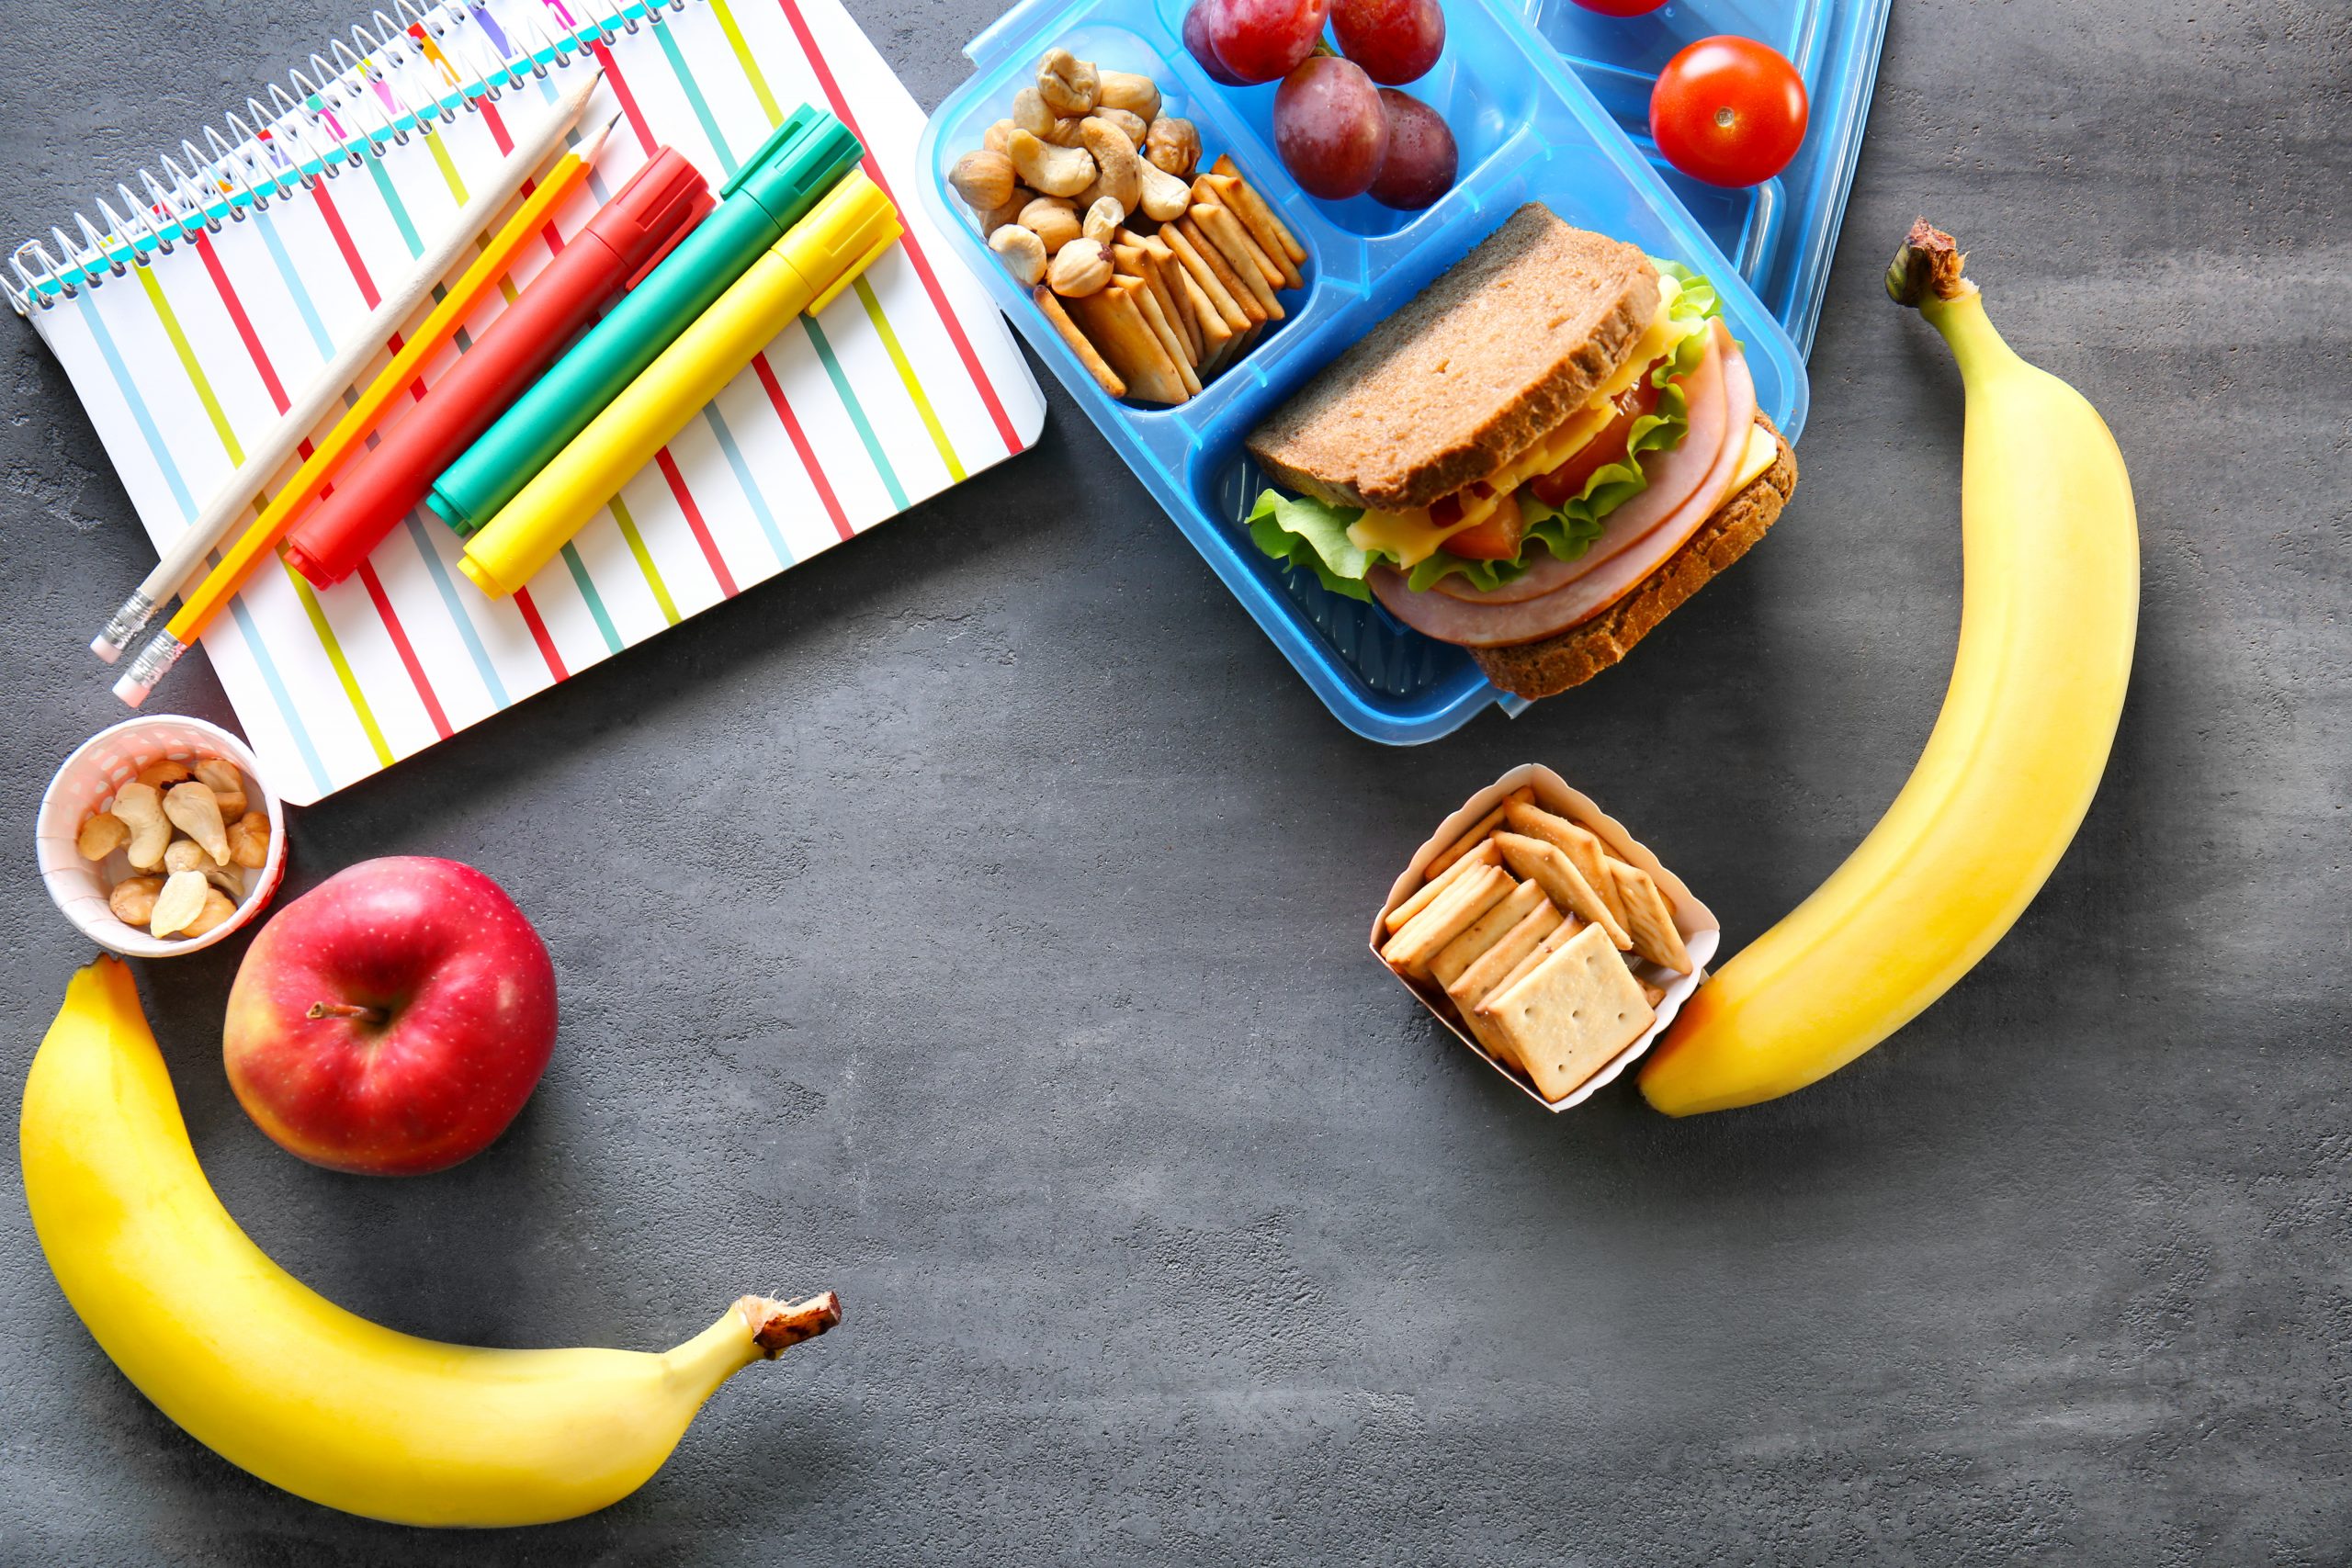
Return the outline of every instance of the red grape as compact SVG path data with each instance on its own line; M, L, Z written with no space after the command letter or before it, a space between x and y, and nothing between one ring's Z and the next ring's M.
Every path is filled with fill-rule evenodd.
M1390 129L1378 93L1361 67L1348 60L1327 55L1311 57L1284 77L1275 97L1273 125L1277 150L1286 168L1308 194L1326 199L1345 199L1363 193L1374 183L1387 152Z
M1610 17L1627 17L1645 15L1660 8L1668 0L1577 0L1577 4L1588 10Z
M1327 19L1330 0L1202 0L1194 8L1204 13L1201 30L1215 55L1238 83L1253 85L1275 80L1288 74L1313 52Z
M1375 201L1396 209L1417 210L1431 206L1452 187L1456 175L1458 152L1455 140L1444 118L1429 105L1392 88L1382 87L1378 94L1389 128L1387 150L1368 192Z
M1193 0L1185 15L1182 29L1182 40L1187 50L1213 80L1227 85L1245 85L1217 55L1212 40L1227 25L1224 20L1225 0Z
M1418 79L1431 68L1443 49L1446 33L1445 18L1438 0L1333 0L1330 19L1341 53L1358 63L1375 83L1397 85Z

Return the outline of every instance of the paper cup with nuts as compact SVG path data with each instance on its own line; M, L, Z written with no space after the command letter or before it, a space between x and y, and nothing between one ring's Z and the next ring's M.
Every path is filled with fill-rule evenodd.
M1447 818L1396 880L1373 925L1373 953L1469 1048L1529 1097L1555 1112L1582 1103L1645 1053L1699 984L1721 938L1715 915L1617 822L1549 769L1530 763L1512 770Z
M37 829L37 853L45 886L56 905L81 931L117 954L152 958L181 955L213 945L250 921L271 897L284 875L285 837L282 806L262 778L252 752L237 737L198 718L161 715L134 717L91 737L67 759L43 795Z

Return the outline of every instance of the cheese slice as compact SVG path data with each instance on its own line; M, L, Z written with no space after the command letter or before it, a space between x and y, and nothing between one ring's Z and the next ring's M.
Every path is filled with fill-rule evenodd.
M1779 444L1773 435L1760 425L1751 424L1740 462L1724 493L1726 498L1746 488L1770 469L1777 457Z
M1661 275L1661 301L1649 325L1618 369L1573 412L1546 435L1480 481L1459 491L1463 510L1457 522L1436 525L1426 507L1398 512L1366 511L1347 531L1357 548L1388 553L1407 570L1432 556L1452 536L1487 521L1521 486L1562 466L1617 417L1612 404L1636 379L1693 332L1705 330L1705 321L1679 321L1670 314L1680 289L1675 278Z

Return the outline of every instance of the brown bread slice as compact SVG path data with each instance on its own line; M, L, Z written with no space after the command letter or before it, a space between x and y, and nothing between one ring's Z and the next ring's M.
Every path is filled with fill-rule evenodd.
M1640 248L1567 225L1540 203L1529 203L1430 286L1321 371L1252 433L1246 444L1273 483L1338 504L1392 510L1423 506L1491 471L1557 425L1618 367L1655 315L1660 294L1657 271Z
M1532 643L1468 650L1494 684L1529 699L1552 695L1585 682L1622 659L1645 636L1700 588L1738 558L1771 526L1796 486L1798 473L1792 448L1760 412L1757 423L1773 433L1779 450L1772 466L1718 509L1681 547L1628 595L1591 620Z

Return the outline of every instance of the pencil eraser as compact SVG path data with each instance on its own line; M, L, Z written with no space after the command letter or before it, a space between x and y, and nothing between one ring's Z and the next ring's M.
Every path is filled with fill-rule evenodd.
M152 690L152 686L138 680L134 673L127 672L113 686L114 694L127 705L136 708L141 705Z
M102 661L110 665L118 661L123 649L108 634L101 633L91 641L89 649Z

